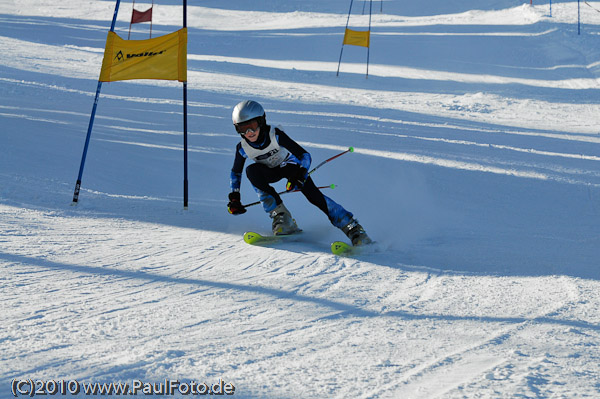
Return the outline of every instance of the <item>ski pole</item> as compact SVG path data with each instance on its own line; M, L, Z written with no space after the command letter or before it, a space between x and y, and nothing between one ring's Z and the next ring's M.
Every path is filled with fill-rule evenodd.
M349 146L348 150L346 150L332 157L325 160L315 167L307 174L307 178L314 172L322 166L327 163L349 152L354 152L354 148ZM289 181L285 188L289 188L290 184Z
M348 150L346 150L322 162L314 168L307 174L310 175L314 172L319 168L325 164L349 152L354 152L354 148L353 147L349 147Z
M297 189L295 190L287 191L287 190L279 192L278 194L280 195L288 193L298 192L302 190ZM337 186L334 184L332 184L328 186L324 186L316 187L319 189L324 189L329 188L333 189ZM245 205L241 205L245 208L252 206L257 205L261 203L260 201L258 201Z

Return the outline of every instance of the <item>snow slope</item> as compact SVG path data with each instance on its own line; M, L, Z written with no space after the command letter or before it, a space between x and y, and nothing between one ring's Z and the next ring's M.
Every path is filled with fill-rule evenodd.
M96 383L227 382L236 387L234 397L247 398L595 398L600 397L600 345L600 111L600 2L581 2L581 34L577 35L577 1L563 1L541 4L510 0L374 1L369 76L366 80L366 48L345 46L339 78L336 71L349 0L189 2L189 210L182 209L182 84L156 80L103 84L78 206L70 206L114 1L0 0L0 302L0 397L12 397L11 383L23 379ZM263 103L270 123L279 124L311 153L315 164L353 145L356 150L323 167L314 175L317 185L337 184L326 193L355 213L377 244L353 258L331 256L328 243L345 237L298 193L283 198L305 233L300 238L264 248L245 245L240 236L249 229L269 232L270 220L258 206L235 218L226 212L229 173L238 139L230 121L232 106L248 97ZM153 35L176 31L182 20L179 1L156 0ZM368 3L355 2L350 27L366 28ZM116 30L126 38L132 2L122 2ZM244 204L257 199L247 180L241 185ZM148 24L133 26L133 39L147 38Z

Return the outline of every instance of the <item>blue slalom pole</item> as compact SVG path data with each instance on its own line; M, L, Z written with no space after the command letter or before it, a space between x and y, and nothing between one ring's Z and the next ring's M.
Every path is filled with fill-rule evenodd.
M578 0L577 5L578 3L578 35L580 35L580 0Z
M347 21L344 34L345 34L347 30L349 25L349 21L352 8L353 0L351 0L350 3L349 11L347 19ZM343 52L344 44L342 44L342 48L341 49L340 54L337 71L336 76L339 76L339 73L342 56Z
M183 192L184 197L183 201L184 209L188 209L188 127L187 94L187 81L183 83L183 126L184 130L183 134L184 156L184 183ZM186 28L187 26L187 0L183 0L183 27Z
M98 80L98 83L88 128L83 152L79 170L79 172L74 192L73 200L72 205L77 204L80 190L83 171L88 149L92 130L99 98L102 85L102 81ZM116 4L110 31L114 31L115 26L120 3L120 0L116 0Z
M372 6L372 0L370 0L370 8L369 13L370 11L369 18L369 45L367 48L367 61L366 74L366 78L368 78L369 63L370 53L370 40L371 26Z

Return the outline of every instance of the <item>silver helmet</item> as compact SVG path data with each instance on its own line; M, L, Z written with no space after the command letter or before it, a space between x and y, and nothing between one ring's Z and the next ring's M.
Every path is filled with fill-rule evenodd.
M232 120L234 125L237 126L238 124L250 121L256 118L260 126L266 125L266 114L262 106L258 102L251 100L247 100L239 103L234 107L232 115Z

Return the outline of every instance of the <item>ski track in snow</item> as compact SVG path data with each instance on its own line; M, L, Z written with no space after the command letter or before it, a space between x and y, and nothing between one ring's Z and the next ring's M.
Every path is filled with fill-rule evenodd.
M114 1L0 0L0 123L0 298L5 312L0 320L0 397L8 397L12 378L73 379L87 382L191 380L214 383L221 379L235 384L237 398L351 397L370 398L599 398L600 289L599 284L600 156L597 37L600 33L600 1L582 5L583 35L576 37L574 2L553 3L552 18L546 6L502 1L445 1L427 5L385 1L373 19L372 64L365 80L364 49L346 48L339 78L334 77L348 1L260 2L207 2L189 7L190 208L181 211L181 96L179 83L155 81L106 83L102 93L78 206L69 206ZM329 253L328 243L344 237L296 193L284 199L305 232L299 238L264 247L245 245L240 238L245 230L269 231L269 220L257 206L238 218L224 212L236 136L230 125L231 106L246 96L263 102L270 120L280 124L319 161L353 145L356 151L319 170L318 183L338 185L326 193L355 212L377 243L354 257L337 257ZM162 35L182 22L179 5L157 2L155 32ZM116 29L126 33L130 4L123 4ZM246 180L241 190L245 202L256 197ZM367 27L366 16L356 16L350 26ZM146 35L146 25L134 26L133 35Z

